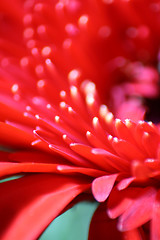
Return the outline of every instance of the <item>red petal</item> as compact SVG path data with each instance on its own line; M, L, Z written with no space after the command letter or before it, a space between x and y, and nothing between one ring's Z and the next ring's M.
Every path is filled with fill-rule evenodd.
M96 155L99 156L100 160L103 157L106 164L107 165L114 168L115 169L119 171L127 171L129 167L129 165L130 165L128 161L123 158L120 157L114 154L113 154L109 151L103 150L105 149L97 148L93 148L91 152Z
M2 122L0 122L0 133L1 131L0 138L0 144L6 145L6 144L10 146L18 146L19 148L22 147L31 147L31 142L36 139L35 138L33 135L19 129L9 125ZM17 136L14 138L14 142L13 140L13 136Z
M114 144L112 144L115 150L120 156L125 157L131 160L135 159L144 160L145 156L142 151L141 151L136 147L137 146L132 144L127 141L116 138L114 138L113 143Z
M151 131L151 133L145 132L143 136L143 138L142 142L144 147L150 158L154 158L158 157L156 156L158 147L159 145L159 137L156 133L152 133Z
M136 180L140 181L144 181L148 179L149 179L150 176L152 176L152 171L148 166L144 164L145 163L137 160L133 160L131 166L132 174L135 178Z
M159 240L160 238L160 189L157 194L155 202L153 206L153 212L151 224L151 239L154 240Z
M116 119L115 122L115 126L118 138L123 139L135 144L134 138L133 137L128 128L120 119Z
M4 162L0 162L0 177L3 177L7 175L12 175L18 173L37 173L35 172L42 173L61 173L70 174L79 173L90 176L94 177L98 177L105 173L105 172L98 170L89 168L85 168L75 167L67 165L54 164L36 163L32 162L20 163Z
M0 151L0 161L8 161L8 159L9 153L7 152Z
M106 204L100 204L100 205L95 212L92 218L91 224L90 225L89 236L88 240L111 240L111 239L116 240L143 240L147 239L145 237L142 229L136 229L129 231L123 233L118 231L117 226L117 220L113 220L109 218L108 217L106 213Z
M66 165L58 165L57 168L58 171L62 173L79 173L94 177L98 177L104 175L105 173L105 172L95 169L89 168L85 168L77 167Z
M118 190L122 190L128 187L135 179L134 177L129 177L131 178L126 178L120 181L117 185Z
M92 163L94 167L95 165L99 167L103 170L109 171L113 171L113 167L112 166L109 162L106 157L97 155L92 152L95 149L87 145L83 144L75 143L71 143L73 144L70 144L71 149L75 152L82 156L83 157L87 159L86 161L89 160L89 163Z
M98 178L93 181L92 186L92 192L94 196L97 201L101 202L105 201L108 197L112 189L118 175L119 174L112 174L114 175L103 176Z
M100 204L100 205L95 212L92 218L91 225L90 223L89 238L87 239L92 240L112 240L110 239L117 240L115 239L120 240L122 239L122 233L117 230L117 221L115 220L109 219L106 213L106 205L104 204Z
M9 104L5 104L1 102L0 103L1 114L0 118L2 121L6 121L4 120L8 119L8 115L10 117L9 119L14 122L22 123L24 125L26 124L28 126L32 126L32 127L36 125L37 120L34 118L26 118L23 114L23 109L21 113L20 109L17 110L15 107L11 106L10 107ZM14 103L11 104L10 105L14 105L12 104Z
M112 191L109 197L107 204L107 212L110 218L116 218L122 214L131 204L132 202L137 196L141 191L141 188L130 188L132 187L119 191L116 186Z
M4 240L13 239L21 239L25 240L32 239L36 239L39 235L44 229L66 206L71 201L80 193L89 187L86 183L74 178L48 174L39 174L37 175L33 175L10 181L0 184L1 197L0 200L0 238Z
M42 172L47 172L51 173L58 172L57 167L59 165L55 164L51 164L35 163L18 163L4 162L0 162L0 177L7 175L11 175L12 174L28 172L28 173L37 172L44 173Z
M67 160L66 160L60 156L56 155L56 156L52 154L53 155L45 153L36 151L19 151L21 152L17 152L11 153L9 155L9 159L10 161L23 162L23 163L26 162L43 163L50 163L55 164L53 163L62 164L66 164L68 163Z
M92 167L95 166L91 164L91 163L84 159L79 156L72 151L67 147L63 147L59 145L55 145L51 144L49 146L50 149L66 158L72 163L75 165L78 165L84 167Z
M44 153L32 151L26 152L28 151L19 151L21 152L10 153L9 155L9 159L10 161L23 162L28 162L45 163L54 163L54 156L50 155L49 155L46 153Z
M130 231L124 232L123 235L123 239L126 240L146 240L146 238L142 229L141 228L139 229L135 228L137 229L134 229Z
M153 204L155 199L156 194L156 190L154 188L150 187L149 187L145 189L144 189L140 196L133 200L132 203L122 215L119 220L118 227L120 231L128 231L138 227L150 220L152 215Z

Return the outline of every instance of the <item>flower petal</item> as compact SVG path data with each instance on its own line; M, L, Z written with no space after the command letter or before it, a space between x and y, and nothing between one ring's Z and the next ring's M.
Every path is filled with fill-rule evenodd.
M9 155L9 161L20 162L26 162L43 163L49 163L56 164L54 163L61 164L66 164L69 162L60 156L56 155L53 154L51 150L50 150L52 154L50 154L38 151L22 151L11 153Z
M112 191L109 197L107 204L107 214L108 214L110 218L116 218L122 214L132 203L132 202L136 197L137 199L138 194L140 194L141 190L141 188L134 188L132 187L119 191L116 186Z
M70 146L72 150L88 160L92 163L95 168L96 166L102 169L103 170L110 171L108 170L113 170L111 166L108 163L108 162L104 156L101 156L101 157L93 153L92 150L95 149L87 145L78 143L71 143Z
M109 175L100 177L94 180L92 184L92 192L96 200L100 202L104 202L108 197L118 176L118 174L112 174L114 175Z
M121 139L115 138L113 138L113 146L115 150L120 156L125 157L131 160L136 159L144 160L145 158L145 154L136 147L137 146L130 143L127 141Z
M134 229L130 231L124 232L123 235L123 239L132 240L146 240L146 238L142 229L143 228L137 228L135 229Z
M122 190L128 187L135 179L134 177L128 177L130 178L125 178L118 183L117 186L118 190Z
M6 145L6 144L10 146L27 147L31 147L31 142L36 139L35 138L34 136L26 132L14 127L2 122L0 122L0 133L1 131L0 138L0 144ZM13 136L16 136L16 139L15 137L13 142Z
M72 174L76 173L79 173L94 177L98 177L106 173L100 170L89 168L76 167L67 165L58 165L57 168L58 171L62 173L66 173L64 174L69 173L67 174L72 173Z
M116 240L114 239L123 240L125 239L130 240L145 240L146 238L145 239L143 231L141 228L130 230L132 231L122 232L118 231L117 226L117 222L116 218L115 220L109 218L106 213L106 204L104 203L99 205L92 218L89 231L89 236L88 240L95 240L99 239L100 240L104 240L108 239L109 240L111 239Z
M156 197L155 202L153 206L153 212L151 224L151 239L154 240L159 240L160 238L160 220L159 222L160 216L160 190L159 190Z
M92 218L91 225L90 223L89 238L87 239L91 240L95 240L100 239L98 240L115 239L122 239L122 233L117 230L117 220L115 220L109 219L106 213L106 204L100 204L100 205L95 212Z
M16 163L4 162L0 162L0 177L7 175L12 175L17 173L21 173L28 172L28 173L37 172L43 173L44 172L50 172L48 173L58 172L57 169L58 164L53 164L35 163Z
M36 175L32 175L24 177L19 179L6 182L0 184L0 190L3 197L0 198L0 219L1 223L0 228L0 238L4 240L11 239L36 239L39 235L44 229L68 204L71 201L79 194L83 191L88 188L88 184L81 180L74 178L55 175L47 174L40 174Z
M119 220L118 227L119 230L122 231L128 231L138 227L145 223L151 219L152 215L153 204L155 199L156 194L156 190L154 188L150 187L148 187L143 190L140 196L133 200L131 204L127 209L122 215Z

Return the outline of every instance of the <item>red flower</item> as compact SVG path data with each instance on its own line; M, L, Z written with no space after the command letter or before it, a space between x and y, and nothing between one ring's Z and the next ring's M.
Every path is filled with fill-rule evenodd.
M10 153L1 152L0 173L1 177L5 178L9 175L24 173L23 177L0 184L1 196L0 202L1 218L0 235L2 239L36 239L53 219L79 200L78 196L86 198L93 196L100 204L93 217L90 228L89 239L146 239L150 238L154 240L160 239L159 219L160 189L159 191L160 163L159 147L160 139L159 125L144 121L145 108L141 100L157 97L159 93L158 82L157 60L159 44L160 1L143 0L127 1L123 0L83 1L74 0L54 1L14 0L14 6L9 7L8 2L1 0L0 7L1 12L0 35L1 58L0 75L0 144L21 150ZM115 115L109 111L106 105L101 105L101 100L105 101Z

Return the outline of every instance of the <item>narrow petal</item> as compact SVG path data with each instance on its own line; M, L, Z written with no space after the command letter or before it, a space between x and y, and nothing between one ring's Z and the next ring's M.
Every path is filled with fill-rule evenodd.
M89 162L79 156L69 149L69 148L56 145L50 144L49 147L50 149L66 158L72 163L75 165L78 165L84 167L93 167L93 165Z
M79 173L94 177L98 177L103 175L104 173L105 175L105 172L95 169L89 168L85 168L77 167L66 165L58 165L57 168L58 171L62 173L69 173L67 174L71 173L69 174L73 173L71 174L75 173Z
M82 156L83 157L85 157L90 162L104 170L109 170L107 171L111 170L112 172L113 168L112 166L111 168L111 164L108 164L107 158L106 160L104 156L101 156L101 157L93 153L92 150L95 149L91 147L83 144L75 143L71 143L73 144L70 144L71 149Z
M120 138L128 141L135 144L135 143L134 139L126 125L119 119L116 119L115 122L115 126L118 138Z
M18 173L22 173L29 172L27 173L37 172L41 173L50 172L48 173L58 172L57 167L59 165L55 164L51 164L35 163L16 163L4 162L0 162L0 177L2 177L6 175L12 175Z
M120 156L125 157L126 157L131 160L136 159L144 160L145 158L145 154L136 147L136 145L134 145L124 140L118 139L119 138L114 138L113 141L113 146L115 150Z
M100 148L93 148L92 151L92 153L100 157L105 157L105 160L107 164L111 166L120 171L127 171L129 166L129 162L123 158L120 157L114 154L113 154L110 152Z

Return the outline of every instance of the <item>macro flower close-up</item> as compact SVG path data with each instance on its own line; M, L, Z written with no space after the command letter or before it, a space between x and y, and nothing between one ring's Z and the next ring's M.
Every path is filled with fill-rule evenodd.
M125 240L160 240L160 109L160 81L159 77L160 65L160 0L21 0L0 0L0 7L0 150L0 189L1 193L0 204L0 240L32 240L39 239L50 223L72 209L77 204L86 201L90 204L97 203L95 212L90 220L87 239L92 240L120 239ZM77 216L76 222L80 221Z

